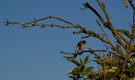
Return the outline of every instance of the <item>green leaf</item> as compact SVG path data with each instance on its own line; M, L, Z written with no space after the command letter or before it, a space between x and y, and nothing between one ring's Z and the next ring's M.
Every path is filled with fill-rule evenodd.
M79 58L80 60L81 66L80 64L81 70L82 71L83 71L85 67L85 65L82 60L83 59Z
M98 62L96 63L99 64L102 66L103 64L103 60L101 59L96 59L92 61Z
M78 59L80 59L80 63L83 64L83 62L81 58Z
M89 56L90 55L86 56L84 60L84 64L86 64L90 62L89 58L90 60Z
M86 62L84 63L86 64L90 62L92 61L90 60Z
M80 64L76 59L72 58L74 59L66 59L69 61L73 62L75 65L80 66L81 66L81 62Z
M81 73L81 68L80 67L76 67L72 70L73 72L73 73L77 74L78 72L78 75L80 71Z
M85 68L84 72L85 71L86 72L90 72L92 68L93 70L93 67L88 66L90 67Z

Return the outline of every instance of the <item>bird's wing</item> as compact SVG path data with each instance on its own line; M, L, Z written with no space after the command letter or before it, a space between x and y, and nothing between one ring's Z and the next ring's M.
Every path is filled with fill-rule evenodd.
M79 50L81 44L81 40L77 45L75 52Z

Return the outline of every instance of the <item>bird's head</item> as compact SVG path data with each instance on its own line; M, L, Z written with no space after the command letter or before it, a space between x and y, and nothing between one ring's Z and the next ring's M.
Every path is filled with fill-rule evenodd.
M84 44L86 44L86 41L84 40L81 42Z

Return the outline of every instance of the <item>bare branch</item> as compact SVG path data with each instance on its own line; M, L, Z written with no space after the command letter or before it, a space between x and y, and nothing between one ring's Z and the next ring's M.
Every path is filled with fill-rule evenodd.
M84 27L83 29L80 25L80 28L81 30L77 32L73 32L73 34L84 33L89 35L85 37L81 37L84 38L86 38L92 36L99 39L104 42L108 44L109 44L109 41L104 39L104 37L102 37L98 34L93 31L89 30L88 32Z
M113 28L112 24L108 15L107 12L105 11L105 7L103 3L101 4L99 0L97 0L101 8L102 8L103 11L103 10L106 16L108 23L104 21L100 14L94 8L90 6L90 4L86 2L86 4L83 3L84 6L85 6L85 8L88 8L93 11L97 16L99 18L103 25L112 31L113 34L117 35L118 38L117 39L120 41L120 44L123 46L123 48L125 48L125 45L121 39L121 38L124 40L124 42L128 43L128 41L120 33L118 33L119 35L117 35L116 30ZM86 36L86 38L91 35ZM110 23L108 24L108 23ZM121 36L119 37L119 36ZM120 37L122 37L120 38ZM110 27L111 26L111 27ZM83 37L84 38L84 37Z
M125 49L125 45L121 38L120 37L117 33L118 31L114 29L114 28L108 15L104 7L103 3L101 4L102 3L98 0L97 1L99 5L102 9L106 17L108 24L109 29L110 29L115 37L115 39L119 41L121 46ZM122 38L125 38L123 36L121 35ZM125 40L126 39L124 39L124 40Z
M94 12L100 20L105 27L108 27L108 23L105 22L101 16L94 8L90 6L90 4L86 2L86 4L83 3L83 6L84 4L85 8L88 8Z
M90 48L88 49L90 50L85 50L75 53L68 53L61 51L61 53L66 54L72 55L76 55L74 58L78 56L79 55L81 55L85 52L89 52L93 54L98 58L102 58L100 56L95 53L96 52L109 52L111 54L115 54L113 52L105 50L94 50ZM70 56L66 57L64 55L65 58L69 58L69 57ZM73 58L73 56L70 57L71 58Z
M39 20L33 19L35 20L27 23L14 22L10 22L7 18L6 20L8 21L3 21L7 24L5 25L14 24L18 24L23 25L23 28L37 26L43 26L40 28L43 28L45 26L57 27L64 28L74 28L72 27L76 28L80 28L79 27L77 24L76 26L72 23L67 21L60 18L55 17L51 16L46 17L41 19L37 19ZM42 21L48 19L52 19L50 18L56 19L68 24L73 25L71 26L63 26L51 24L41 24L43 25L39 24L36 24L37 22ZM34 24L31 24L32 23Z

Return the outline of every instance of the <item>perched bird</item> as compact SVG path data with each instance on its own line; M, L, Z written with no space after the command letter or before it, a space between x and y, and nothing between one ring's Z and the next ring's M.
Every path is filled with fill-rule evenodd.
M86 41L84 40L82 41L81 41L78 43L76 48L75 53L79 50L81 50L85 47Z
M72 55L74 56L67 56L69 57L64 56L62 57L69 59L76 58L78 54L76 53L78 50L82 50L84 47L86 43L86 41L84 40L82 41L80 41L77 45L77 47L74 54Z

